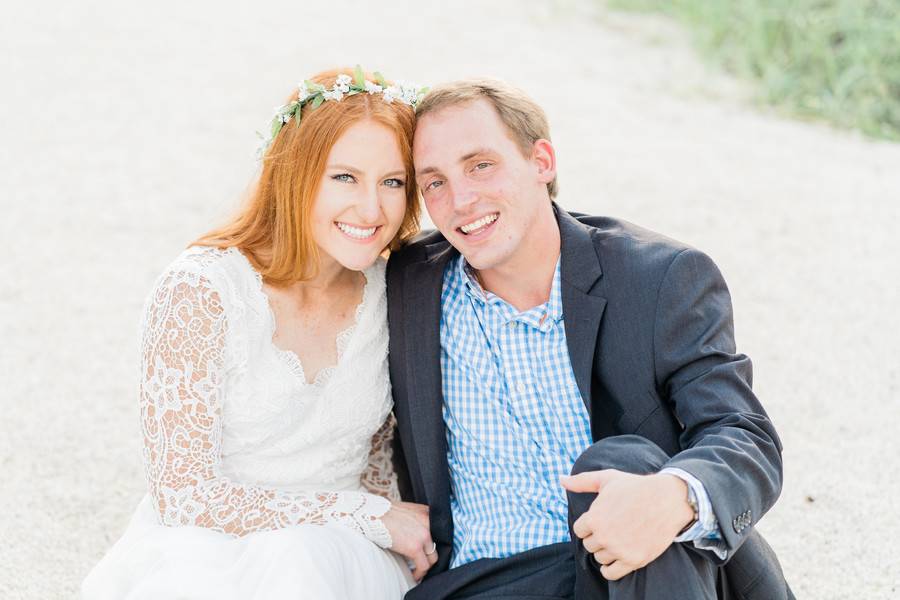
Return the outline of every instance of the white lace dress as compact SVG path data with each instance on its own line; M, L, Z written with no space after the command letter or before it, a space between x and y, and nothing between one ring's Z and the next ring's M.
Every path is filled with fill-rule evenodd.
M354 325L337 337L338 365L322 371L308 384L298 357L273 345L274 319L258 273L237 249L190 248L163 273L147 302L142 326L141 417L149 489L124 534L84 581L81 592L86 599L368 599L399 600L413 583L404 559L385 549L391 538L380 519L397 493L390 452L392 402L388 375L386 307L383 259L365 271L367 281Z

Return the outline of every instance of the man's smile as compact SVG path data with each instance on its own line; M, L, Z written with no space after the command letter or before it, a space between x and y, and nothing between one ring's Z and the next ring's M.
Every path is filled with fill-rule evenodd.
M491 227L499 218L499 213L495 212L484 216L457 228L463 235L479 235Z

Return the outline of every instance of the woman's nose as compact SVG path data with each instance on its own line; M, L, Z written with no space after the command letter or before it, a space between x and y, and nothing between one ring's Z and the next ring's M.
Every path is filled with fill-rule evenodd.
M381 205L379 196L377 190L373 188L366 191L359 200L357 204L357 211L362 219L367 223L374 223L379 219L381 212Z

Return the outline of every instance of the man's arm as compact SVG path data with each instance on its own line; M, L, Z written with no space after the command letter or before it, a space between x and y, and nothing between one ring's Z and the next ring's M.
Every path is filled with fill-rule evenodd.
M730 554L739 547L755 522L773 505L780 492L782 480L781 443L768 416L751 389L752 367L749 358L736 352L731 298L721 273L709 257L695 249L685 249L674 258L660 284L654 330L654 355L656 379L661 395L672 403L676 416L684 428L680 438L681 451L665 465L690 474L702 483L707 492Z
M661 471L652 475L636 475L611 469L581 473L563 480L564 487L571 492L597 492L597 496L590 509L573 524L573 531L602 566L601 571L606 579L617 580L655 560L694 518L688 502L688 475L700 482L720 526L719 531L723 538L709 558L721 563L724 549L730 556L750 532L750 527L773 505L780 491L782 474L781 444L769 419L751 389L751 366L748 358L735 352L730 294L714 262L699 251L687 248L674 257L660 283L654 326L654 366L659 395L670 402L683 428L679 453L672 457Z

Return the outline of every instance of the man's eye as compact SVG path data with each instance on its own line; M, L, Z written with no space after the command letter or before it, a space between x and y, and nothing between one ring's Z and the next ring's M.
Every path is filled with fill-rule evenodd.
M482 170L491 166L491 163L487 162L480 162L475 165L475 169L478 170Z
M356 181L354 176L347 173L343 173L341 174L333 175L331 178L334 180L346 183L355 183Z
M395 188L399 188L403 187L406 183L401 179L395 178L391 178L384 181L384 184L389 187Z
M439 180L434 180L427 185L425 189L427 191L435 189L443 185L443 181Z

